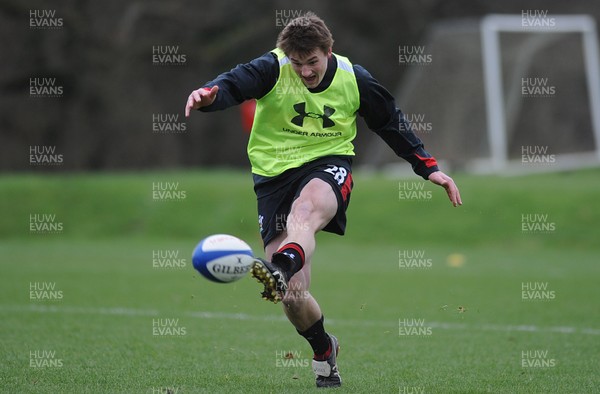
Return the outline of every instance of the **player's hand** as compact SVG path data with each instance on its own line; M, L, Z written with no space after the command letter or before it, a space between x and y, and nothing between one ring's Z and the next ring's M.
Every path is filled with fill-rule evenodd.
M429 175L428 179L435 184L442 186L446 191L450 200L454 207L462 204L459 190L452 178L440 171L436 171Z
M209 89L207 88L201 88L193 91L189 96L186 104L185 111L185 116L189 118L190 112L193 108L195 110L202 107L207 106L213 103L216 97L219 87L216 85Z

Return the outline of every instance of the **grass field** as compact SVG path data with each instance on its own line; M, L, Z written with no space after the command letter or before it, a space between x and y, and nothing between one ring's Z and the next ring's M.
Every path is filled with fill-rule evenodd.
M251 178L247 173L219 171L125 174L1 175L2 219L0 223L0 339L1 343L0 386L2 393L248 393L315 392L310 348L284 318L280 308L259 299L259 287L250 277L229 285L210 283L191 268L190 253L201 238L214 233L230 233L247 240L256 251L260 251ZM344 386L335 392L362 393L587 393L600 391L600 205L600 169L512 178L456 176L465 206L453 209L441 189L427 183L417 199L401 193L422 183L418 178L390 179L356 174L346 237L320 233L314 261L312 291L322 306L328 329L341 340L339 364ZM174 191L176 198L153 198L157 183Z

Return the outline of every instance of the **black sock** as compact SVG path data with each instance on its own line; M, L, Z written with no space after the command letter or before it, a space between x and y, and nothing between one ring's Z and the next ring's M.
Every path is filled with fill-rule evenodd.
M326 360L331 352L331 344L329 338L324 329L323 323L325 318L322 315L321 318L309 328L303 332L297 331L302 336L308 341L312 348L314 353L314 360Z
M281 260L277 259L277 255L283 255L287 257L283 258L287 261L291 262L290 266L286 266L280 267L285 270L288 275L288 278L290 278L296 273L301 270L304 264L305 258L305 254L302 246L293 242L291 242L284 245L275 253L273 255L272 261L278 264Z

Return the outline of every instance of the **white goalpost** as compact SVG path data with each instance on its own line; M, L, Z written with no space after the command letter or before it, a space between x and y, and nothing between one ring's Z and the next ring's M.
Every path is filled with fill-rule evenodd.
M502 32L551 34L558 33L580 33L582 37L583 57L587 86L594 145L588 152L561 154L556 154L556 166L551 166L555 169L575 168L600 164L600 67L597 32L594 19L586 15L524 15L490 15L483 18L480 25L483 62L484 91L486 104L488 141L490 150L490 163L488 170L499 172L524 167L511 165L508 152L507 133L507 117L503 87L500 36Z

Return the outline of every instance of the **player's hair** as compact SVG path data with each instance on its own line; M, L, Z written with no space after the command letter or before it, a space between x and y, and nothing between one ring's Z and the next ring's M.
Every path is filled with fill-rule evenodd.
M290 21L279 34L276 45L280 49L287 55L292 54L297 54L304 57L317 48L321 49L326 54L332 46L334 41L331 33L323 20L311 11Z

